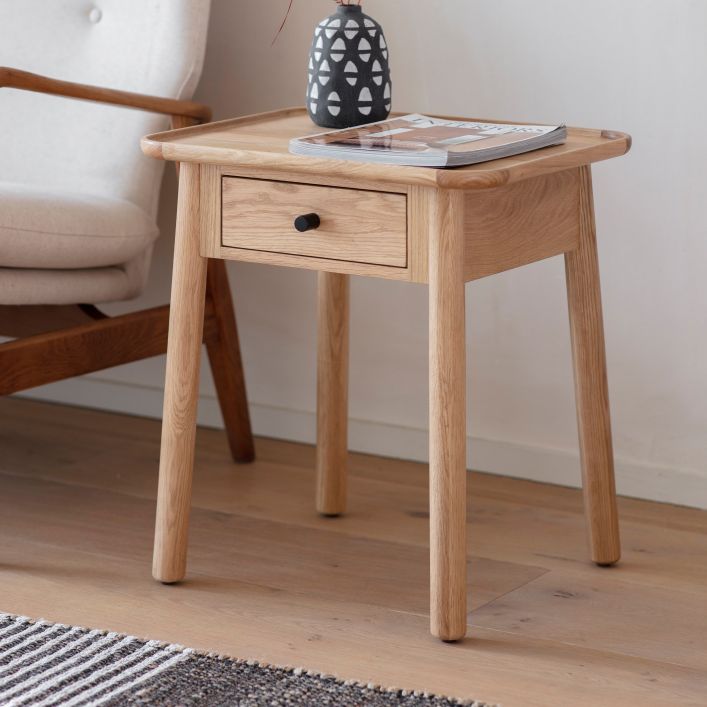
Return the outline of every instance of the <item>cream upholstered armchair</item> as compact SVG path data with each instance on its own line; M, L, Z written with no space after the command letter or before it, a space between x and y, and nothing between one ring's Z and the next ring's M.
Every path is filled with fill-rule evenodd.
M130 299L140 294L148 276L153 244L159 234L156 220L162 165L141 155L139 141L142 136L165 128L169 120L176 128L210 119L209 109L189 101L202 73L210 0L3 0L0 4L0 68L0 85L0 335L14 340L0 345L0 395L163 353L167 350L168 306L108 318L95 305ZM235 320L225 268L221 261L210 261L204 334L233 456L237 461L249 461L254 456Z

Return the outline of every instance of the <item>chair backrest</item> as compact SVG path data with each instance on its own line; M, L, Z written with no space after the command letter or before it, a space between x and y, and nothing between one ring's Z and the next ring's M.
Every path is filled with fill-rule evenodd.
M191 98L200 77L205 49L210 0L1 0L0 5L0 64L65 80L172 98ZM90 193L112 195L128 199L155 214L163 165L141 155L138 141L143 135L163 129L169 119L140 111L0 88L0 180L50 186Z

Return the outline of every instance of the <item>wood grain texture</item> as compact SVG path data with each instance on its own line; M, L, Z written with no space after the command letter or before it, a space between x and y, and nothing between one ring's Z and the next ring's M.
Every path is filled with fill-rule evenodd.
M463 193L440 190L436 195L431 210L429 243L430 357L430 541L431 563L431 632L444 641L460 640L466 633L466 349L465 326L465 287L463 267L464 237L464 208Z
M215 184L223 177L241 177L254 178L266 181L276 181L284 176L281 172L253 167L242 169L218 165L206 164L202 166L202 255L215 258L305 269L404 281L411 280L411 263L405 268L374 265L363 263L249 250L245 249L222 247L221 242L221 189L215 190ZM353 180L334 173L323 175L306 175L306 182L313 185L346 189L360 189L407 195L408 187L391 184L382 185L378 182L370 180Z
M402 184L383 183L374 179L367 180L343 175L336 171L330 171L326 174L309 174L300 183L346 189L356 189L368 191L399 194L404 195L408 194L409 186ZM259 179L265 181L283 181L283 174L281 170L275 170L271 168L264 168L250 165L243 168L230 165L218 165L216 167L223 177L230 177L254 179Z
M567 286L575 381L575 388L585 503L592 559L600 565L609 565L618 561L621 555L614 473L614 464L607 378L602 308L591 176L590 167L581 168L580 211L580 248L565 255Z
M637 651L644 659L660 662L667 657L681 665L703 671L707 663L707 641L690 642L696 624L702 626L707 622L704 607L705 597L680 589L677 582L669 589L646 584L633 603L627 600L636 589L634 581L625 578L614 569L597 569L590 578L581 568L567 567L559 587L556 574L549 572L514 590L508 596L499 597L474 613L474 625L501 631L510 630L531 638L541 639L550 635L568 643L577 640L594 647L604 645L612 651L629 654ZM665 638L660 630L651 633L637 623L638 616L645 617L647 608L665 606L665 613L657 609L662 625L669 620L672 627ZM622 611L632 617L621 621L621 629L617 631L616 618ZM595 600L600 595L602 610L598 612ZM675 601L681 601L680 609L674 606Z
M437 189L428 187L410 186L408 196L408 224L409 242L408 246L410 274L410 281L424 284L428 282L429 270L429 249L430 221Z
M316 508L319 513L326 516L338 516L346 511L348 464L348 412L350 283L347 275L320 272L318 276L318 335L317 358L317 409Z
M681 706L702 707L707 689L707 615L703 610L707 596L707 512L620 497L626 561L606 571L585 560L582 497L578 490L478 473L468 475L470 638L451 647L430 639L427 633L428 465L355 453L350 454L349 513L333 522L312 510L315 448L271 439L257 439L258 460L235 473L222 430L199 429L189 581L172 588L150 582L147 572L154 515L160 421L10 398L0 399L0 504L2 508L0 567L4 611L62 622L120 631L238 657L335 674L343 678L483 700L509 707Z
M202 207L201 224L202 239L201 254L205 257L239 261L330 272L405 281L410 279L410 268L391 267L305 256L270 253L242 248L226 248L221 245L221 178L239 176L246 174L266 181L275 179L276 175L271 171L254 168L240 172L218 165L201 165L201 203ZM315 176L306 178L313 184L325 187L328 183L346 189L356 186L355 182L332 175L327 179ZM376 184L371 182L362 182L361 188L371 190ZM401 194L406 194L406 189L402 188Z
M185 576L189 517L193 468L202 333L204 320L207 261L199 255L199 198L199 167L183 163L180 175L168 347L157 510L153 566L153 577L163 582L178 582Z
M570 128L566 144L492 162L451 170L395 166L306 157L290 154L289 141L293 138L321 132L309 119L304 108L294 108L220 122L176 132L154 134L143 139L142 148L145 153L161 159L227 165L232 167L268 169L291 176L323 176L335 173L342 178L366 180L381 184L433 186L452 189L486 189L623 155L630 149L630 136L618 132Z
M407 208L405 195L289 183L237 178L224 178L222 195L223 211L222 245L229 247L389 266L405 268L407 264ZM322 223L317 229L301 233L294 228L294 221L298 216L316 212Z
M465 282L563 252L582 253L578 260L568 259L568 284L578 385L578 407L592 539L607 485L606 450L608 411L603 432L596 423L600 398L587 387L592 370L583 363L603 349L598 288L587 242L586 205L580 197L588 163L625 153L631 139L618 133L572 129L565 145L459 170L424 170L292 157L286 149L289 139L303 132L307 120L301 110L255 116L206 127L193 127L144 139L143 148L150 155L210 165L190 196L203 201L205 213L191 208L189 230L204 229L203 242L181 247L188 263L204 255L320 270L320 324L318 405L317 508L327 516L342 513L345 503L348 318L348 273L388 277L397 267L399 279L430 282L430 480L431 630L444 641L458 641L466 635L466 528ZM173 455L172 493L160 492L159 504L172 503L157 529L173 524L165 557L155 575L174 581L183 577L193 441L193 390L186 390L185 431L162 447ZM302 234L294 232L293 219L311 211L321 217L321 228ZM188 360L186 384L199 380L185 331L175 336ZM322 186L321 179L332 174L352 186ZM179 295L188 309L194 305L194 293ZM251 179L262 172L281 174L282 178ZM175 287L194 287L183 274ZM249 176L223 176L230 169ZM369 191L364 185L375 181L377 189ZM189 209L180 198L180 211ZM221 222L220 243L215 239ZM394 194L383 191L389 183Z
M255 454L241 352L234 306L225 263L219 260L209 260L207 267L206 300L205 341L211 369L232 457L238 463L249 463L253 461ZM199 167L199 241L201 255L209 255L203 252L206 242L208 250L210 236L220 234L220 180L213 167ZM187 127L197 122L193 118L182 116L172 116L173 129ZM178 177L180 172L180 163L174 163Z
M157 97L60 80L8 67L0 67L0 88L4 87L48 94L139 109L167 115L188 117L201 121L208 121L211 117L211 110L206 106L189 101Z
M234 307L225 263L220 260L208 260L206 297L211 306L206 308L213 320L212 335L204 337L208 356L221 411L233 460L239 463L248 463L253 461L255 453L241 351Z
M410 281L411 277L409 268L375 265L357 262L314 257L293 255L228 247L221 247L217 252L217 257L226 260L257 263L267 265L328 272L401 281Z
M108 317L93 305L0 305L0 336L15 338L30 336L46 333L89 323Z
M166 350L169 308L165 306L116 317L103 319L65 329L22 338L0 345L0 395L7 395L38 386L163 354Z
M200 238L201 244L200 251L202 256L221 260L222 205L221 194L221 171L218 166L210 165L200 165L200 190L201 194L200 207Z
M467 192L465 199L465 246L464 265L466 281L475 280L574 250L579 245L579 198L580 170L568 170L534 178L490 191Z

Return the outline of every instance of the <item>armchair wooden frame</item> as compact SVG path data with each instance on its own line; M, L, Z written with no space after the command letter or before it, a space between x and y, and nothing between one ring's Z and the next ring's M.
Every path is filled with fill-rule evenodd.
M12 341L0 345L0 395L8 395L37 386L166 353L170 313L168 305L114 317L107 316L92 304L39 306L0 305L0 336L11 337ZM207 282L203 340L206 346L232 455L235 461L245 463L254 460L254 450L236 321L225 264L222 260L209 260ZM211 113L209 107L193 102L145 95L58 80L6 67L0 67L0 88L11 88L109 104L169 115L174 129L210 121Z

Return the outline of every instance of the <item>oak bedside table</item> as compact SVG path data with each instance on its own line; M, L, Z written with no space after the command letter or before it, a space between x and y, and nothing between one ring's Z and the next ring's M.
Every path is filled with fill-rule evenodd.
M466 510L465 283L556 255L565 255L585 503L592 559L599 565L613 565L620 555L590 163L626 154L630 147L630 136L614 132L570 128L566 144L480 165L449 170L367 164L294 156L287 151L290 138L319 132L299 108L152 135L141 143L146 155L181 162L153 573L164 583L178 582L185 574L207 262L208 257L319 270L318 409L316 507L320 514L335 516L344 512L346 503L349 275L428 283L430 303L430 490L431 632L447 642L466 635Z

